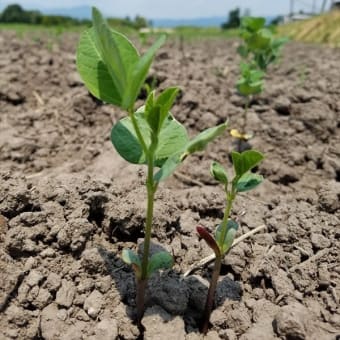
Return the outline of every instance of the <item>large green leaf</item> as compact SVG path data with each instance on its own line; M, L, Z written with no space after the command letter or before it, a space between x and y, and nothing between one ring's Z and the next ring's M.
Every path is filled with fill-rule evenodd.
M217 162L213 162L211 165L210 170L211 175L213 176L215 180L225 185L228 184L228 179L227 174L225 170L221 164Z
M227 231L223 240L223 230L220 224L219 226L218 226L215 233L215 238L220 248L221 253L223 254L227 252L230 248L232 245L236 235L238 228L239 227L237 222L233 220L228 220L227 225Z
M149 277L150 275L158 270L162 270L171 269L174 263L173 258L168 252L164 251L153 254L149 260L147 272L147 276Z
M171 116L169 116L164 122L159 135L159 139L158 146L156 152L156 165L161 166L165 162L167 158L183 150L189 141L188 135L185 127Z
M146 164L146 158L133 127L130 117L125 117L114 126L111 133L111 140L117 151L124 159L133 164ZM169 157L178 152L178 150L183 150L185 146L188 142L188 138L186 130L181 124L170 115L163 124L158 139L159 139L158 146L155 153L155 165L161 167ZM145 117L143 108L134 114L146 144L149 148L151 141L151 130Z
M98 9L93 6L92 13L92 17L94 32L94 41L98 52L108 69L113 80L120 94L123 95L125 88L126 88L128 67L138 61L138 53L131 43L123 36L119 34L112 34L112 31ZM124 42L126 46L123 50L122 46ZM120 38L116 37L120 36Z
M119 106L121 105L122 95L115 84L107 67L100 55L96 47L94 40L94 29L92 28L82 33L77 51L77 58L76 62L78 71L89 92L97 98L109 103Z
M187 154L191 154L198 151L202 151L206 148L207 144L214 140L224 132L227 126L228 122L219 125L205 130L192 139L189 143L186 148Z
M126 91L128 71L139 61L138 52L131 42L123 35L111 29L97 9L93 7L93 27L82 34L77 52L77 66L80 74L86 85L91 93L98 98L107 102L120 106L122 106L122 99Z
M263 179L264 178L260 175L249 172L248 172L241 176L238 180L236 184L236 190L239 192L244 192L249 191L255 188L260 184L262 183Z
M111 133L111 140L115 148L120 155L127 161L134 164L146 164L146 157L143 151L143 149L138 139L131 120L130 117L125 117L113 126ZM138 125L142 132L144 139L148 138L146 142L150 143L149 132L149 127L145 121L140 114L136 114L135 116Z
M161 35L156 41L143 56L139 59L137 63L131 67L128 73L127 90L124 95L123 100L122 107L128 109L134 104L141 89L144 84L150 67L156 52L164 43L166 39L166 35Z
M232 154L231 154L235 172L238 178L239 178L247 172L254 168L257 165L262 161L264 157L260 152L253 150L248 150L241 153L236 152L232 152Z
M227 122L220 125L206 130L202 132L181 148L179 147L174 154L165 161L162 165L160 170L156 173L154 177L155 181L159 182L164 180L170 176L176 169L179 164L184 161L187 156L197 151L202 151L206 147L208 143L212 141L219 136L226 130ZM181 143L183 146L184 139L182 139ZM162 138L160 139L164 141L168 139ZM161 149L165 150L165 146ZM176 138L176 144L178 141Z
M99 99L121 107L129 111L133 107L141 88L143 85L154 56L157 50L165 42L165 36L160 37L144 56L139 57L137 50L129 40L123 35L110 29L107 23L98 10L93 8L92 15L93 23L93 27L82 34L77 53L77 66L80 74L90 92Z

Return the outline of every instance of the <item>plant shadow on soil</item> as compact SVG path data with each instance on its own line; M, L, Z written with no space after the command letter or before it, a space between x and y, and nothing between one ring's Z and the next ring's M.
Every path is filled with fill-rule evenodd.
M183 278L183 274L173 269L153 274L148 283L145 301L145 311L148 310L148 315L157 314L165 323L179 315L183 318L187 332L197 332L200 326L206 300L208 289L208 281L202 277L197 275L193 275ZM134 274L132 269L125 265L126 268L118 268L112 265L119 259L116 253L111 252L101 247L97 248L105 263L106 269L115 283L121 297L121 301L125 304L128 317L134 322L136 321L135 298L136 294L135 287ZM226 276L219 280L215 296L215 308L221 306L226 300L241 301L242 291L240 283L233 280ZM161 251L167 251L160 245L155 243L151 243L151 247L150 256L155 253ZM138 248L139 254L141 254L143 243L139 243ZM158 306L162 308L150 308Z

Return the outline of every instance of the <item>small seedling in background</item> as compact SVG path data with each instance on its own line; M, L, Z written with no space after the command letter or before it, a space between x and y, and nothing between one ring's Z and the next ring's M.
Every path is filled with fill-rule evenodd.
M242 137L235 137L239 140L238 151L242 151L242 138L246 133L246 121L247 113L252 97L263 92L264 86L264 78L267 72L269 65L275 62L279 57L282 46L287 42L287 38L276 38L272 29L265 27L266 22L264 18L258 17L246 17L242 18L240 27L241 31L240 35L243 43L238 47L238 52L243 59L240 65L241 74L239 79L236 84L236 88L241 95L245 97L245 105L242 131L234 134Z
M306 65L303 64L299 66L298 71L298 79L299 79L298 83L298 87L304 87L308 76L308 73Z
M245 192L254 189L263 181L263 177L250 171L259 164L263 159L263 155L255 150L249 150L242 153L232 152L232 158L235 176L230 182L227 173L221 164L214 162L211 166L211 173L214 178L224 186L226 197L226 206L222 222L217 227L214 235L211 235L208 230L201 226L197 227L198 234L205 240L208 245L215 252L215 262L209 289L208 292L202 324L201 330L205 335L208 330L210 317L214 302L215 293L218 280L220 274L222 259L227 254L233 243L238 227L238 223L230 218L231 211L233 203L238 193Z
M138 34L139 38L139 43L140 41L141 46L147 46L148 44L148 38L150 33L146 30L150 30L149 29L143 30L144 29L140 29Z
M226 129L227 123L205 130L190 141L186 129L171 115L170 111L179 89L174 87L166 89L157 96L154 91L149 92L145 105L135 111L135 103L144 83L155 54L165 40L164 36L160 37L144 55L140 56L131 42L123 35L115 31L111 30L99 11L93 7L93 27L85 31L81 37L77 52L77 68L86 86L95 97L124 109L128 115L115 124L111 133L111 140L118 153L130 163L147 165L147 177L146 181L147 201L144 244L142 256L129 249L125 249L122 254L122 259L134 269L137 286L137 321L139 326L144 312L144 297L148 278L156 271L171 268L173 264L172 256L166 252L159 252L149 257L155 195L158 185L173 173L178 165L189 155L195 152L204 150L207 144L223 133Z
M146 97L148 97L149 96L151 92L155 90L157 86L157 79L156 77L152 77L150 82L148 82L146 81L143 86L144 91L145 89Z

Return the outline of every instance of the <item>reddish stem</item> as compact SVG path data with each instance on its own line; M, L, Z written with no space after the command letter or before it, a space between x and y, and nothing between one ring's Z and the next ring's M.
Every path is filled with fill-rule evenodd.
M208 292L202 323L201 331L203 334L207 334L209 326L209 322L211 313L213 308L215 295L218 279L220 274L222 258L221 254L216 254L216 257L212 276Z
M142 320L144 312L144 308L145 292L147 284L147 279L137 279L136 282L136 297L137 317L137 324L139 328L142 328L141 320Z

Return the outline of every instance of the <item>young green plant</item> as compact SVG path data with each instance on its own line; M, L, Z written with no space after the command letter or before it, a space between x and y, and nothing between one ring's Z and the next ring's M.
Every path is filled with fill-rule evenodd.
M167 88L156 97L155 91L151 91L148 96L145 105L136 110L135 103L144 83L155 54L158 49L165 41L165 36L160 37L144 55L140 56L133 44L123 35L111 29L97 9L93 8L92 16L93 22L93 27L85 31L81 36L77 52L77 68L88 90L96 97L105 102L113 104L127 111L127 116L116 123L111 131L111 140L118 153L127 161L134 164L145 164L147 168L146 188L147 196L145 230L142 256L129 249L125 249L122 254L122 258L126 263L131 265L135 273L137 290L136 302L137 308L137 321L139 325L144 311L144 297L148 278L156 271L171 268L173 264L172 256L164 251L153 254L150 258L150 250L155 194L159 184L172 174L180 163L188 156L194 152L204 150L207 144L223 133L227 127L227 122L204 131L190 140L184 126L174 119L170 112L179 89L175 87Z
M264 78L268 70L269 65L275 62L279 58L282 47L288 40L285 38L276 38L272 29L267 27L265 18L257 17L244 17L241 21L240 32L242 43L238 48L238 52L242 58L240 66L240 77L236 83L236 87L238 91L245 99L244 117L243 122L242 131L233 130L231 135L239 140L238 151L242 151L242 141L247 141L251 136L246 131L247 113L252 97L263 92L264 86Z
M207 229L201 226L196 227L198 234L205 240L208 245L215 252L215 261L207 297L202 323L201 331L206 334L208 330L210 317L214 302L215 293L220 272L223 257L227 254L233 243L238 227L238 223L230 218L233 203L238 193L245 192L254 189L263 181L263 177L250 171L261 162L263 158L262 154L254 150L249 150L241 153L235 152L232 153L232 158L235 176L230 182L227 173L221 164L214 162L211 166L211 173L214 178L223 185L226 196L226 206L222 222L217 227L214 235L211 235Z

